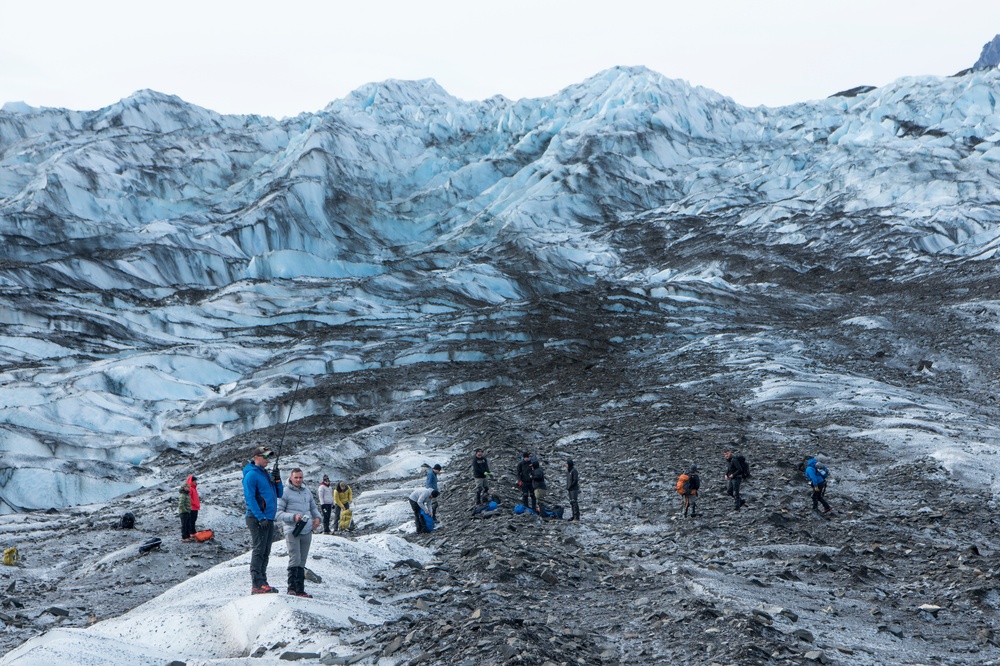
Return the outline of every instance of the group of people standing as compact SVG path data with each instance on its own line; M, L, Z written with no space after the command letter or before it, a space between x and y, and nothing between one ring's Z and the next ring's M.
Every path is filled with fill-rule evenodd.
M525 450L515 469L523 505L532 510L542 517L546 517L546 499L548 492L548 483L545 476L545 471L539 460L529 452ZM477 448L472 463L473 475L477 491L475 503L479 504L489 497L489 466L483 450ZM580 484L579 473L571 459L565 462L566 476L565 483L571 510L571 520L579 521L581 517L579 505Z
M348 518L353 495L350 487L342 480L331 493L329 478L325 475L319 489L319 505L305 484L303 471L299 468L292 469L288 477L289 487L284 486L276 463L269 475L266 469L275 454L267 446L257 446L252 453L252 460L243 468L243 493L247 508L245 520L253 542L250 568L252 583L251 594L277 593L276 589L268 584L267 569L277 519L285 525L284 532L289 559L288 566L287 593L294 596L311 598L304 588L306 564L313 534L323 523L325 535L330 533L330 518L335 505L338 524L334 528L343 527L342 514Z

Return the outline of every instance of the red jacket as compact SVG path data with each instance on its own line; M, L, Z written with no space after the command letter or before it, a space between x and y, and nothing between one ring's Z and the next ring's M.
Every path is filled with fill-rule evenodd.
M200 509L200 499L198 494L196 482L193 475L188 477L187 482L190 492L191 510L196 511Z

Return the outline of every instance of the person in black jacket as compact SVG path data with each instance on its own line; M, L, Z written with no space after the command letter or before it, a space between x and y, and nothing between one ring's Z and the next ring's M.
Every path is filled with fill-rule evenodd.
M476 495L475 506L481 504L489 499L489 488L488 481L490 473L488 462L484 454L483 449L477 447L472 463L473 474L476 487Z
M533 491L531 461L530 453L526 451L522 454L522 459L518 464L516 470L518 482L522 497L522 504L526 507L536 509L536 503Z
M739 457L733 455L732 450L725 450L724 456L728 464L727 471L725 477L728 481L727 488L727 493L734 498L735 505L734 510L739 511L746 501L741 498L740 491L742 482L746 476L746 469L741 463Z
M580 521L580 513L578 501L579 495L579 477L578 472L575 468L574 463L571 459L566 462L567 477L566 482L567 490L572 512L572 516L570 520Z

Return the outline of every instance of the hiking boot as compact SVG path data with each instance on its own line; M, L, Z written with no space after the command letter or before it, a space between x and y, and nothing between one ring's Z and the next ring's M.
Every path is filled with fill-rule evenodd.
M273 593L277 593L277 590L266 584L259 587L253 587L251 593L252 595Z
M312 595L305 592L291 589L287 590L287 594L298 597L305 598L313 598Z
M823 514L829 513L832 511L832 507L829 507L829 506L825 508L822 511Z

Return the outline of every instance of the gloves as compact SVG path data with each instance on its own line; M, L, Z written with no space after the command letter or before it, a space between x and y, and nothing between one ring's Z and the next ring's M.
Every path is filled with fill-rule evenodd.
M259 528L262 530L266 530L271 528L272 524L271 520L265 518L258 521Z
M350 506L349 502L344 502L343 509L346 510L350 510Z
M280 473L280 471L276 463L272 471L272 477L275 482L280 482L281 478Z
M523 481L520 481L519 479L518 485L519 487L523 487Z

